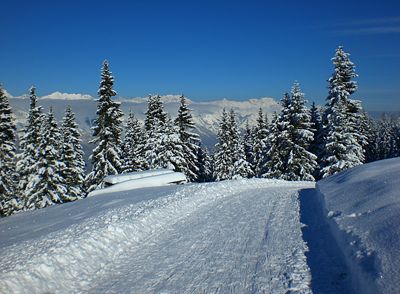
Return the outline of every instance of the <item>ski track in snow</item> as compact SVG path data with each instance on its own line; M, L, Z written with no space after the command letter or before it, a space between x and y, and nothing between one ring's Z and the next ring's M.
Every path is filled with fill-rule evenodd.
M304 255L308 248L302 238L298 189L314 187L313 183L289 182L256 179L180 186L172 193L164 197L110 209L101 215L96 215L68 228L4 248L0 254L0 292L9 293L289 293L310 293L311 274Z

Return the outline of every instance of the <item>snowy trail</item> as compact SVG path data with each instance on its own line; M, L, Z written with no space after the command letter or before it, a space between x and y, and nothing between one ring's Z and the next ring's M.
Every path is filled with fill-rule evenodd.
M311 277L305 255L307 248L302 238L298 189L313 187L313 183L293 183L263 180L247 180L183 186L163 197L125 206L113 207L78 224L33 240L20 243L2 249L0 256L0 292L23 293L181 293L279 293L294 292L309 293Z

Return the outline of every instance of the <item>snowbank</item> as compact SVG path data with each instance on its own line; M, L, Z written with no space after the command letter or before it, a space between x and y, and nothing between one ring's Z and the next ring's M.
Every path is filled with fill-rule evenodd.
M354 289L359 289L361 293L398 293L397 283L400 279L400 166L400 158L395 158L362 165L330 177L318 182L317 187L319 198L325 210L331 228L347 260L348 265L352 272Z
M104 183L113 185L119 183L129 180L138 179L146 177L172 173L175 171L168 169L155 169L153 170L149 170L138 172L134 172L123 174L107 176L103 181Z
M115 184L115 185L107 187L106 188L93 191L88 194L88 197L115 192L129 191L130 190L148 187L155 187L174 184L178 184L186 182L186 178L184 174L179 172L168 172L168 173L134 179L121 182Z

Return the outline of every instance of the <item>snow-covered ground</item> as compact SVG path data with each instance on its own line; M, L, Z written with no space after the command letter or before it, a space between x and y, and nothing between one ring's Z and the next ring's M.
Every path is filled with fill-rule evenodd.
M9 293L208 293L263 293L310 292L311 273L305 257L307 247L302 237L300 218L299 190L313 187L314 183L273 181L260 179L139 189L133 191L112 193L84 199L76 202L15 215L0 220L0 292Z
M358 293L399 293L400 269L400 158L379 161L357 167L338 174L321 181L317 185L319 200L322 207L329 220L329 226L345 258L352 277L354 289L358 289Z
M257 179L146 188L100 195L70 203L15 215L0 220L0 293L260 293L398 293L400 274L400 159L390 159L360 166L320 181L315 189L313 182L291 182Z

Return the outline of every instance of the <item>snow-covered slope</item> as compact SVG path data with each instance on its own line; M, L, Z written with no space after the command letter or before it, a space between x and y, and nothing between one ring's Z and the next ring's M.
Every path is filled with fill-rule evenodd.
M146 189L101 195L62 205L14 215L0 220L0 293L7 293L291 293L310 293L310 273L305 256L307 247L302 237L299 209L299 189L315 187L313 183L290 182L255 179Z
M400 266L400 158L384 160L356 167L323 180L317 183L317 187L321 203L329 220L329 224L342 251L346 257L348 265L352 271L354 288L359 289L360 293L399 293Z
M259 107L271 116L274 111L278 111L280 108L279 104L272 98L261 98L242 101L237 101L225 99L205 102L201 102L189 101L189 106L193 111L193 116L195 124L205 146L212 147L216 141L215 137L218 127L218 122L223 108L229 109L233 108L238 114L239 127L244 127L247 120L254 125ZM77 121L80 127L84 132L84 142L88 141L91 134L91 127L96 116L96 111L97 103L88 95L55 92L49 95L44 96L39 102L47 112L51 105L58 121L63 117L66 106L70 105L76 114ZM128 114L131 109L139 120L143 121L147 107L147 98L134 98L130 99L122 98L118 98L121 102L121 106L124 113ZM16 97L9 95L12 108L17 120L17 125L20 129L25 121L29 104L29 100L26 96ZM176 116L179 105L179 95L166 95L162 97L166 109L173 117Z

